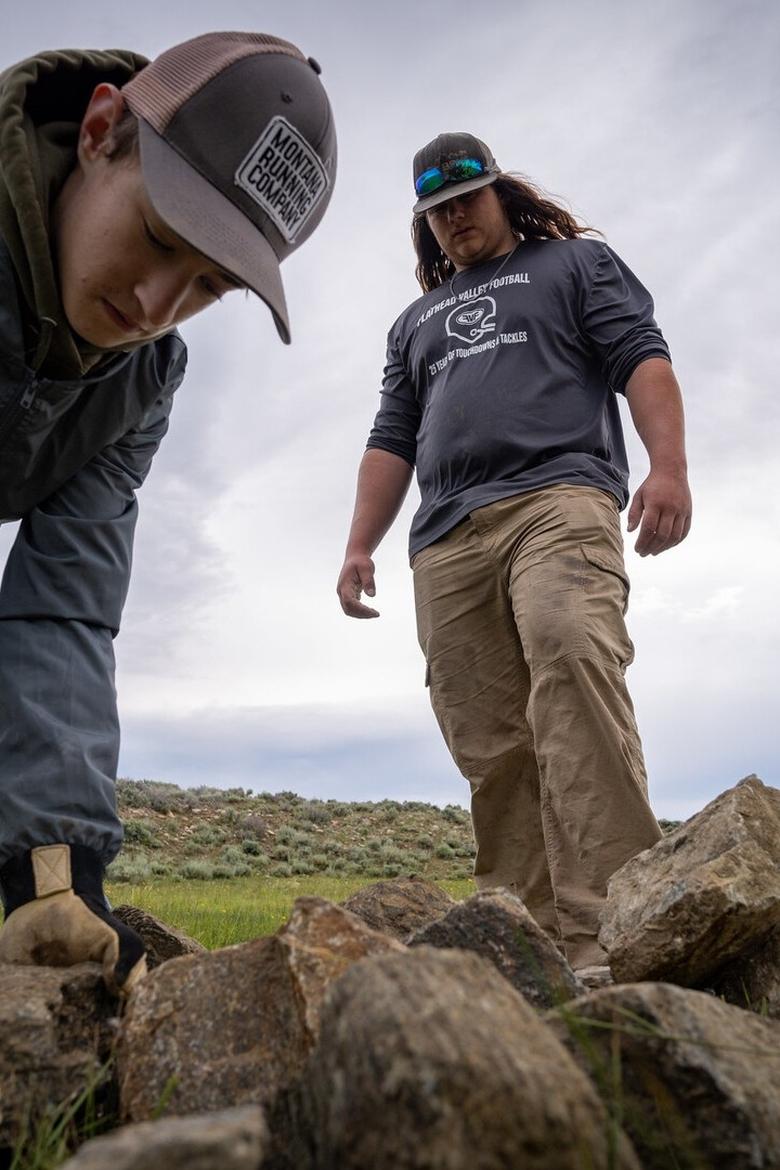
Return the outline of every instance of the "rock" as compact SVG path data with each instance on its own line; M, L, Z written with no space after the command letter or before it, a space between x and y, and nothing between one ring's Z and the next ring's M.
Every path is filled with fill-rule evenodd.
M128 905L121 905L112 909L112 914L140 935L147 949L147 963L149 971L167 960L186 954L204 953L207 949L201 943L182 932L165 924L144 910Z
M255 1104L182 1118L169 1118L130 1125L86 1142L73 1157L62 1165L61 1170L155 1170L162 1167L169 1170L258 1170L268 1146L268 1131L262 1109Z
M741 954L737 960L723 968L712 981L712 989L718 995L737 1006L780 1020L780 928L776 927L774 931L754 948Z
M714 974L748 950L754 949L780 922L780 790L765 786L753 775L722 794L674 832L629 861L610 879L599 939L608 954L609 964L617 982L661 979L689 986L710 986Z
M769 1170L780 1165L780 1025L734 1007L704 993L661 983L641 983L606 988L551 1012L547 1020L584 1069L588 1070L612 1114L619 1113L645 1170L717 1170ZM598 1021L601 1027L590 1027L587 1021Z
M342 903L343 907L359 917L370 927L403 941L413 932L433 921L452 908L454 901L442 888L413 876L391 881L381 881L361 889Z
M300 1084L290 1097L288 1125L292 1140L285 1159L278 1156L270 1165L306 1170L334 1167L344 1170L418 1170L435 1167L450 1170L542 1170L604 1170L608 1167L639 1170L628 1141L620 1140L614 1162L609 1161L606 1114L592 1086L548 1028L487 961L471 953L421 947L403 953L377 956L356 964L331 986L323 1009L320 1039Z
M34 1129L38 1118L47 1110L71 1100L100 1080L100 1069L106 1067L116 1033L116 1004L106 991L99 964L85 963L65 969L0 964L0 1147L14 1145L27 1131L27 1123Z
M370 928L359 918L344 908L317 897L302 897L296 900L289 921L277 934L284 951L286 962L293 980L296 1000L301 1006L302 1016L312 1045L318 1040L320 1027L320 1013L323 999L330 985L358 960L371 955L403 950L402 945L388 935Z
M604 987L614 985L615 981L609 968L605 965L592 965L577 969L576 976L585 990L590 990Z
M278 1092L297 1078L318 1035L320 1005L328 985L360 957L402 947L397 942L374 931L346 911L320 898L299 898L288 922L276 935L205 954L173 959L149 974L130 996L118 1048L121 1114L124 1121L148 1120L171 1085L167 1113L186 1114L248 1103L269 1104Z
M476 893L461 903L455 903L446 915L414 932L407 943L412 947L425 944L440 948L455 948L473 951L488 960L537 1009L547 1009L561 1002L583 994L585 990L558 949L536 922L519 898L505 890L490 890Z

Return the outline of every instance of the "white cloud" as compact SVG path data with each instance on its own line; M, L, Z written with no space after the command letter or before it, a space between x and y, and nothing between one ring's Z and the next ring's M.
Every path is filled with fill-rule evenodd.
M685 613L683 620L691 622L705 622L714 620L721 621L728 614L733 613L740 608L745 587L738 585L721 587L710 596L705 599L702 605Z

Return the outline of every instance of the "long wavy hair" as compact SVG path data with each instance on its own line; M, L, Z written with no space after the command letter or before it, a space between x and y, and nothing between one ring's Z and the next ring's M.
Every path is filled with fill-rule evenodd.
M596 229L579 224L573 215L544 194L527 179L502 172L492 185L506 213L512 231L516 238L526 240L559 239L574 239ZM411 229L412 239L418 261L414 273L424 293L429 292L446 282L456 271L455 266L439 246L423 212L414 216Z

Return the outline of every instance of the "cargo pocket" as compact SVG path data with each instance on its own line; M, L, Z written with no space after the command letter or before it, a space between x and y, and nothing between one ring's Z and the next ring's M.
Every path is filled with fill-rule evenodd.
M622 586L622 612L624 616L627 610L630 590L630 582L625 568L621 562L606 555L586 544L581 544L580 548L583 555L589 564L605 573L609 574L618 580Z

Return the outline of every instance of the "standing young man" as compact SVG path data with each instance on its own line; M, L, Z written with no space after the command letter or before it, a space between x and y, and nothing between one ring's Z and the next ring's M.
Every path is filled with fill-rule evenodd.
M111 916L103 894L103 871L121 847L114 792L118 747L112 640L118 629L129 580L136 497L167 426L173 395L184 375L186 349L175 327L237 287L252 290L269 306L283 342L291 339L279 263L311 234L326 210L335 177L336 145L331 109L315 62L290 43L261 33L211 33L176 46L151 63L131 52L46 52L5 72L0 88L0 519L22 519L0 590L0 880L6 919L0 935L0 961L66 964L98 958L108 986L125 994L146 968L141 940Z
M614 252L528 183L502 173L486 145L469 134L441 134L416 154L413 167L416 195L413 234L423 295L400 316L390 331L381 405L359 471L356 506L337 591L345 614L363 619L379 615L359 598L375 596L373 552L395 518L415 468L422 498L409 537L418 623L433 708L453 758L471 786L478 887L510 887L563 949L572 966L598 980L606 959L596 937L608 877L635 853L655 843L661 835L649 805L642 751L623 674L634 653L624 622L628 593L618 513L628 502L628 469L616 395L623 392L652 465L629 510L629 531L640 527L637 552L656 555L685 539L690 523L681 398L649 294Z

